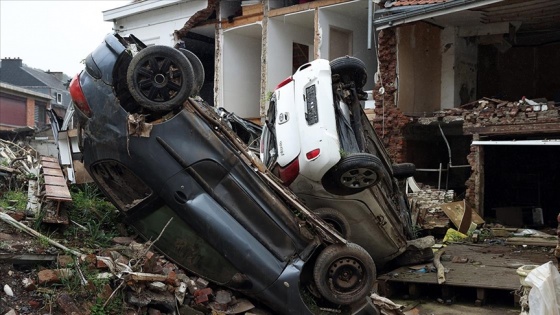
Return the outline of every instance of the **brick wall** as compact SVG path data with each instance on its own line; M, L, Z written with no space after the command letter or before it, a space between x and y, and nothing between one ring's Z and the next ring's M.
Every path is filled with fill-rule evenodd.
M35 126L35 121L34 117L35 113L35 100L31 98L27 98L26 105L26 125L29 126Z
M375 130L382 139L385 146L394 162L399 163L405 162L406 150L405 140L402 131L404 126L411 121L396 106L396 97L397 91L396 87L397 67L397 48L396 33L392 28L380 31L378 38L379 44L379 79L374 89L374 99L376 103L375 116L373 123Z

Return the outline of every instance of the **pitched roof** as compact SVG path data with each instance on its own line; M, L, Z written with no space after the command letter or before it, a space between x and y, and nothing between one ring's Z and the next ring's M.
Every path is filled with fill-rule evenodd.
M4 59L0 68L0 81L3 82L18 86L31 87L47 87L58 90L66 90L64 83L51 74L22 65L21 59Z

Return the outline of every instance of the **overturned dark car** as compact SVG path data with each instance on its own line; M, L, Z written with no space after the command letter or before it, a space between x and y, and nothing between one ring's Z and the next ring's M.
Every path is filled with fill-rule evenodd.
M81 143L86 168L100 188L125 216L128 223L147 239L155 239L172 218L155 246L177 264L202 277L254 297L275 312L282 314L311 314L316 311L310 306L335 308L345 313L362 314L378 314L369 298L376 276L376 268L371 257L362 247L349 242L304 205L270 173L215 109L196 96L204 79L200 62L189 50L160 46L147 47L133 36L125 37L110 34L86 59L85 69L71 81L70 90L79 118Z

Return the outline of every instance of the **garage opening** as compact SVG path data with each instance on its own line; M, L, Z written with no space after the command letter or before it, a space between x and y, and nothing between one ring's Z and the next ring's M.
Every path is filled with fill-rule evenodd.
M536 145L527 146L515 145L489 145L484 147L484 209L485 217L495 218L498 223L513 227L537 227L542 226L557 227L556 217L560 209L560 198L559 194L560 182L560 146Z
M440 125L434 123L427 125L416 123L407 125L403 131L406 143L406 162L414 163L417 169L414 177L417 182L436 188L454 191L457 197L462 198L465 192L465 183L471 173L471 168L468 164L467 157L470 151L471 137L463 135L461 122L456 123L443 123ZM443 131L445 138L441 135Z

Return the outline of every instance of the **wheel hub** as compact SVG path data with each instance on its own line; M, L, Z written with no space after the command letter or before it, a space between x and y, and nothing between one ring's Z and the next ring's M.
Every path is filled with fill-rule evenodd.
M357 289L361 285L362 279L364 275L361 264L354 259L348 258L343 258L345 259L340 259L334 262L329 269L329 277L331 278L333 286L337 291L348 292Z
M346 172L341 176L341 182L344 186L352 188L363 188L371 186L371 184L377 180L377 174L369 169L365 168L356 168L358 169L353 169Z

